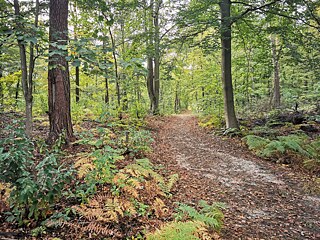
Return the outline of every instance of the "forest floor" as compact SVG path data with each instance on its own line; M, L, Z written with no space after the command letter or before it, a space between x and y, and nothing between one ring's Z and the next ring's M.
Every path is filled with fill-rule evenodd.
M225 203L228 207L224 210L225 216L224 227L221 233L223 239L320 239L320 197L309 193L306 187L310 179L304 175L286 166L265 161L254 156L244 147L230 139L225 139L208 133L203 129L199 127L196 117L186 114L167 117L149 119L149 125L154 134L153 152L149 157L155 163L163 165L163 172L168 174L173 173L179 173L180 179L177 186L173 192L173 201L183 202L194 206L202 199L211 203L216 201Z

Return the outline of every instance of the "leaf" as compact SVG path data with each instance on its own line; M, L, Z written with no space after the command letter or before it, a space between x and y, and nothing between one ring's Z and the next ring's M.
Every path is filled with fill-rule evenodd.
M79 67L81 65L81 61L79 59L75 59L72 63L72 66L77 67Z

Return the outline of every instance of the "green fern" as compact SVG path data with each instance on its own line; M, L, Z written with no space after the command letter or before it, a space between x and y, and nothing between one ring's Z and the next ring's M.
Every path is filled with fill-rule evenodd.
M306 149L307 143L306 145L307 137L304 135L290 135L286 136L278 137L279 141L281 141L283 144L286 150L290 150L298 153L302 155L307 157L311 157L311 155Z
M200 200L199 205L202 209L199 211L192 207L182 203L179 203L178 210L177 208L178 212L176 215L176 220L190 219L190 220L203 222L204 223L208 226L214 228L214 229L219 231L222 227L223 221L224 216L221 210L225 207L224 204L220 203L215 203L211 205L208 205L206 201L201 201Z
M269 143L270 143L270 140L268 139L253 135L249 135L243 138L251 151L252 150L259 152Z
M257 152L259 156L263 157L267 157L268 158L274 156L278 153L284 154L286 150L285 146L282 142L275 140L267 144L262 150Z
M198 228L201 227L201 222L197 222L189 221L187 222L172 222L165 225L159 230L158 229L155 233L151 233L147 234L146 239L149 240L201 240L195 235L196 233Z

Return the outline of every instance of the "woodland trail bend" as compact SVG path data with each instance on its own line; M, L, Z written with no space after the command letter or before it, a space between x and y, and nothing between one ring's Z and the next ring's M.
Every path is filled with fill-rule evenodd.
M188 115L177 115L165 119L158 125L159 129L155 146L153 159L159 159L165 164L169 171L178 171L181 177L175 197L179 201L188 201L191 205L201 199L209 201L220 201L226 203L228 207L225 213L225 225L222 235L223 239L320 239L320 198L306 194L302 190L301 183L297 180L296 175L291 169L286 169L254 157L248 151L212 135L207 134L198 127L195 117Z

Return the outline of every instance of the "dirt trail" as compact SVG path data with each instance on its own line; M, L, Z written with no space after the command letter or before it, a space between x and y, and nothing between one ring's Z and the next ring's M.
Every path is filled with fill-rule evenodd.
M291 170L256 158L244 149L212 135L207 134L197 126L197 120L192 115L179 115L164 119L162 122L156 124L158 129L153 159L164 165L167 171L180 173L181 179L174 195L177 201L182 201L192 204L196 204L198 200L203 199L209 201L220 201L226 203L228 207L225 211L225 227L222 233L224 239L320 239L320 198L316 196L310 196L302 191L302 186L296 173Z

